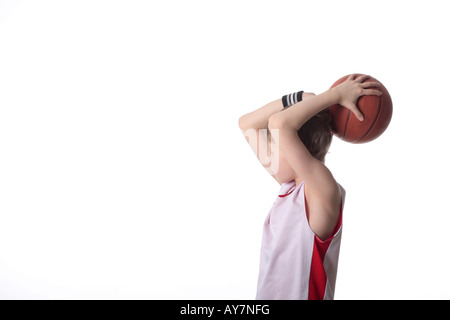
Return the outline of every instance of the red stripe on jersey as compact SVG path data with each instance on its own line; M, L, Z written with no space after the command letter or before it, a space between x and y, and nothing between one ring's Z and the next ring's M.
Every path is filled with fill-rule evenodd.
M312 258L311 265L309 285L309 291L308 300L323 300L324 298L327 281L327 276L323 265L325 256L334 236L342 225L342 200L341 198L340 213L339 220L334 229L331 237L324 241L320 239L316 234L314 240L314 245Z
M309 289L309 293L308 300L323 300L325 292L327 279L326 273L323 266L323 263L325 255L331 242L331 241L324 242L320 240L317 236L315 236L314 243L314 248L312 257L310 274Z
M280 197L285 197L292 193L294 190L292 190L286 194L282 195L277 195Z

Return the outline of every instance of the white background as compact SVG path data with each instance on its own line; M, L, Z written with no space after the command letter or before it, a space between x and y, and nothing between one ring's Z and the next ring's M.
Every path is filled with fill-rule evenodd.
M367 73L384 83L393 98L394 112L390 127L377 141L357 146L335 139L326 163L347 192L342 243L335 299L449 299L450 261L447 242L450 219L448 206L449 154L447 150L449 118L448 86L450 49L447 41L450 28L446 1L209 1L203 0L181 1L10 1L0 1L0 299L253 299L256 292L262 224L280 188L258 162L238 127L238 117L284 95L299 90L321 93L339 78L350 73Z

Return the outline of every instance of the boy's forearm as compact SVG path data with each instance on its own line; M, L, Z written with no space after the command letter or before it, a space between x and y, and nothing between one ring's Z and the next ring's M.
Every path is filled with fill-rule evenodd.
M250 128L257 129L263 128L267 123L269 118L273 115L283 110L283 105L281 99L278 99L267 104L262 107L244 115L239 118L239 124L240 128L245 130Z
M284 126L290 127L298 131L302 126L307 121L316 114L320 112L330 106L338 103L338 98L337 94L334 89L330 89L318 95L316 95L308 99L295 104L284 110L275 114L270 117L270 123L283 123L283 127Z

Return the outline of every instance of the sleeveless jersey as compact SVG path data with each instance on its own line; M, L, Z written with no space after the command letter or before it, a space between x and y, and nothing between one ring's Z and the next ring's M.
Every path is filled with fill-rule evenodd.
M345 200L345 189L338 184L341 190L341 203L339 220L332 236L324 241L314 234L309 224L306 212L304 182L296 186L294 180L281 185L279 194L264 222L262 242L260 257L260 266L256 299L269 300L273 299L282 300L334 300L334 294L342 229L342 213Z

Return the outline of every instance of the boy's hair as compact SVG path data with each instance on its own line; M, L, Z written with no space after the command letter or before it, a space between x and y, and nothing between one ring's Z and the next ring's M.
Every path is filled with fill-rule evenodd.
M311 118L297 131L297 135L311 154L313 156L320 161L323 162L325 161L325 157L331 144L333 135L332 132L332 118L327 109L326 109L316 114L316 115Z

